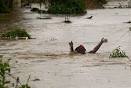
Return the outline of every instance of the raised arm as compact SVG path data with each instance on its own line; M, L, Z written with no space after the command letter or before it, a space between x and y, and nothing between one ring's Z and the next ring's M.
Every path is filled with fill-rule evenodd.
M73 44L72 40L70 43L69 41L70 51L70 52L74 52Z
M107 42L107 39L103 38L102 38L100 42L95 46L93 50L92 50L87 53L92 53L93 54L97 52L101 46L102 44Z

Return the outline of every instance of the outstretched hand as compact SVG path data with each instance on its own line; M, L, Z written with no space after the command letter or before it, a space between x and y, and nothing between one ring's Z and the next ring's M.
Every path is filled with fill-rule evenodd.
M101 42L106 43L108 42L108 39L104 38L103 39L102 37Z

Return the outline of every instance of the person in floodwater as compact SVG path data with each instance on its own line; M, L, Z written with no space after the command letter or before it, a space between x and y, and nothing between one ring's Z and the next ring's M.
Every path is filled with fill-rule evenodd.
M74 50L78 53L85 54L86 50L84 46L83 45L81 45L79 46Z
M74 50L73 44L72 40L70 43L69 41L70 51L73 52L83 54L85 54L86 52L86 50L84 46L82 45L81 45L75 48L77 49ZM94 54L98 51L102 44L107 42L107 39L103 38L102 38L100 42L95 46L93 50L92 50L87 53L90 53Z

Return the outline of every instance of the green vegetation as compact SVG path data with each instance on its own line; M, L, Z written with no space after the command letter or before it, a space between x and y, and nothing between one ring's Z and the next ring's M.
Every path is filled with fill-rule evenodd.
M107 3L107 1L105 0L94 0L96 3L97 1L97 3L102 5Z
M9 18L7 14L0 14L0 22L7 21L9 20Z
M26 85L22 85L21 87L18 88L32 88L27 84Z
M13 80L14 78L15 77L10 74L11 68L10 64L9 66L9 61L3 61L3 59L1 55L0 58L0 88L10 88L9 85L11 83L10 80L7 80L7 77L11 77ZM13 88L31 88L28 84L30 77L30 75L26 83L27 84L21 84L18 76L16 80L15 78L16 83L13 83L17 85L12 87Z
M9 12L12 7L13 0L0 0L0 13L5 13Z
M119 47L115 49L111 52L111 53L109 57L112 58L117 58L124 57L128 57L124 51L120 49L120 47Z
M86 12L86 8L103 8L103 4L105 4L108 2L105 0L34 0L31 2L39 3L41 7L42 4L45 4L47 6L48 10L47 12L42 10L43 12L41 13L45 13L58 14L76 14L74 15L81 14L85 14ZM33 9L30 11L34 11L39 12L39 9Z
M50 3L50 5L48 11L49 13L58 14L82 14L87 12L85 10L86 8L84 1L85 0L52 0Z
M104 8L103 5L104 4L108 3L107 2L107 0L85 0L86 2L86 7L90 9L103 8Z
M103 5L104 4L108 3L107 2L106 0L94 0L96 4L99 8L104 8Z
M30 40L31 36L25 31L27 30L17 27L13 27L8 29L10 31L6 31L8 32L2 34L1 37L3 38L8 37L12 39L16 38L17 37L28 37Z
M0 62L0 88L6 88L6 74L10 72L10 67L8 62L3 62L1 59Z

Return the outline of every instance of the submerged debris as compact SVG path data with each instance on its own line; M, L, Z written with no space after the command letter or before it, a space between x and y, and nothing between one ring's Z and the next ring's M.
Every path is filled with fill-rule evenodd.
M67 15L66 14L64 23L73 23L70 21L70 17L71 16Z
M50 18L52 17L48 16L43 17L45 16L41 17L37 17L37 19L52 19Z
M92 16L88 17L85 19L92 19L94 17Z
M40 81L40 79L38 78L35 79L31 81Z

